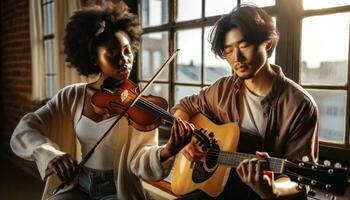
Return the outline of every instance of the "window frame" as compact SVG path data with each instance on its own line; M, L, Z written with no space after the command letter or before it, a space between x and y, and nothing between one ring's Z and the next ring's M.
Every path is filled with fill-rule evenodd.
M43 42L43 47L44 57L43 55L45 67L44 68L44 81L43 86L44 84L44 89L45 99L47 99L52 98L57 90L57 70L55 66L55 61L53 61L54 68L53 73L49 73L46 71L47 65L46 67L47 60L46 53L45 42L51 40L55 45L55 37L54 33L55 23L51 24L53 28L53 32L48 34L45 33L45 28L46 30L45 23L45 17L44 7L50 4L53 4L53 12L48 12L51 18L55 17L54 11L55 9L54 5L55 1L56 0L41 0L42 18ZM54 87L52 89L47 83L48 76L49 77L55 77L54 83ZM54 47L51 55L53 59L57 59L55 57L55 49ZM54 21L56 19L53 19L53 23Z
M278 45L275 50L276 58L275 64L281 66L285 75L297 83L301 85L300 80L301 56L301 44L302 22L303 18L318 15L322 15L335 13L350 12L350 5L329 8L309 10L304 10L302 4L302 0L296 0L292 1L284 0L276 0L275 6L264 7L267 13L276 18L276 25L280 35L280 39ZM348 66L348 71L347 84L344 86L332 86L310 85L302 85L306 89L312 89L345 90L347 96L345 120L345 144L336 144L320 141L320 158L328 158L343 162L350 163L350 158L347 156L350 152L350 123L347 123L350 119L350 43L349 41ZM176 11L176 0L169 0L169 22L158 26L144 27L144 34L164 31L168 31L169 35L169 52L175 48L176 44L176 31L195 28L200 28L204 29L207 26L212 26L221 16L215 16L205 17L205 9L204 0L202 0L202 18L193 20L177 22L175 21ZM175 82L174 77L176 63L174 61L169 67L169 82L165 81L155 81L155 83L169 83L169 95L173 95L169 99L169 103L170 107L174 105L174 98L175 86L198 86L203 87L211 84L204 84L203 61L204 50L202 45L202 63L201 65L202 75L200 84L184 83ZM140 22L142 18L141 13L141 0L138 3ZM204 44L204 32L202 29L202 44ZM139 80L139 76L137 73L137 81L144 82L143 80ZM139 58L138 66L142 66ZM237 0L237 6L241 1Z

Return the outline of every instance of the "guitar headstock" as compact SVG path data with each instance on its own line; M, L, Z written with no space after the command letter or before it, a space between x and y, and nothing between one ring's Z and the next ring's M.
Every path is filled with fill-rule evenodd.
M348 185L348 170L345 168L332 167L327 165L308 162L302 161L298 161L292 162L286 161L283 173L289 176L293 181L304 184L330 192L334 192L340 194L344 194L345 191Z

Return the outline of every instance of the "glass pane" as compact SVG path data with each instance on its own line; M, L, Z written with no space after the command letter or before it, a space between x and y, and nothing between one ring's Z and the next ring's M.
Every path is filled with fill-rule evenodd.
M212 27L207 27L205 28L204 37L204 82L208 84L209 83L213 83L217 79L223 76L226 76L231 74L231 69L228 63L224 60L219 57L216 57L212 51L211 50L211 45L208 40L210 31Z
M155 26L163 24L168 23L169 19L168 10L169 5L168 0L142 0L141 3L142 15L141 13L142 22L141 22L143 27L150 26Z
M186 30L177 32L177 46L180 50L180 51L177 57L176 76L176 81L180 82L195 83L200 83L201 73L200 67L201 65L201 51L202 47L201 36L201 29L192 29L190 30Z
M54 32L54 2L46 4L43 6L43 10L44 26L44 35L53 34Z
M141 61L139 69L139 78L142 80L150 80L154 75L160 68L169 55L168 50L169 49L168 44L168 32L159 32L157 33L143 34L142 38ZM167 81L169 72L168 66L156 80L160 80Z
M45 73L48 74L56 74L55 63L54 57L55 59L54 52L54 40L52 39L48 40L45 40L44 44L45 52Z
M301 58L302 62L301 77L301 83L305 85L308 84L337 85L345 85L347 82L348 64L349 27L350 13L341 13L337 14L309 17L304 19L302 23Z
M188 96L198 93L201 89L201 87L185 86L175 86L175 104L178 104L182 98Z
M219 4L217 0L205 0L205 16L213 16L225 14L229 13L233 8L237 6L237 0L220 0L220 2Z
M256 5L260 7L274 6L275 4L275 0L241 0L241 4L251 4Z
M202 0L178 0L177 3L177 21L183 21L196 19L201 18L202 2Z
M322 141L334 143L344 144L345 140L345 130L346 108L346 91L315 90L315 89L312 90L307 90L313 97L318 105L320 116L319 139Z
M56 75L50 75L45 77L46 81L46 86L45 84L46 92L46 98L50 98L54 96L56 92Z
M350 5L350 1L348 0L303 0L303 8L306 9L319 9L331 7L342 6L346 5Z
M162 97L168 101L169 97L169 92L168 94L169 88L169 84L165 84L155 83L150 86L150 88L146 91L145 91L144 95L150 95ZM143 82L141 84L140 82L141 89L143 89L147 83Z

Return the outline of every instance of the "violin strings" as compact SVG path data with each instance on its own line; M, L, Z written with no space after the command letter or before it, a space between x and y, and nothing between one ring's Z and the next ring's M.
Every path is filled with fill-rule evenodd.
M174 116L173 116L167 112L162 108L155 104L151 102L149 102L142 98L139 99L139 100L141 104L141 106L144 106L144 108L151 112L154 111L168 118L169 121L170 119L172 123L174 119Z

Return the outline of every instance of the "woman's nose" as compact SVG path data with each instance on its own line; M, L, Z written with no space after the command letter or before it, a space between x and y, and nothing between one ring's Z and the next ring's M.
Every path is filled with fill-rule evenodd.
M129 62L129 60L128 56L123 53L122 52L119 58L118 57L119 61L119 64L122 65L123 65Z

